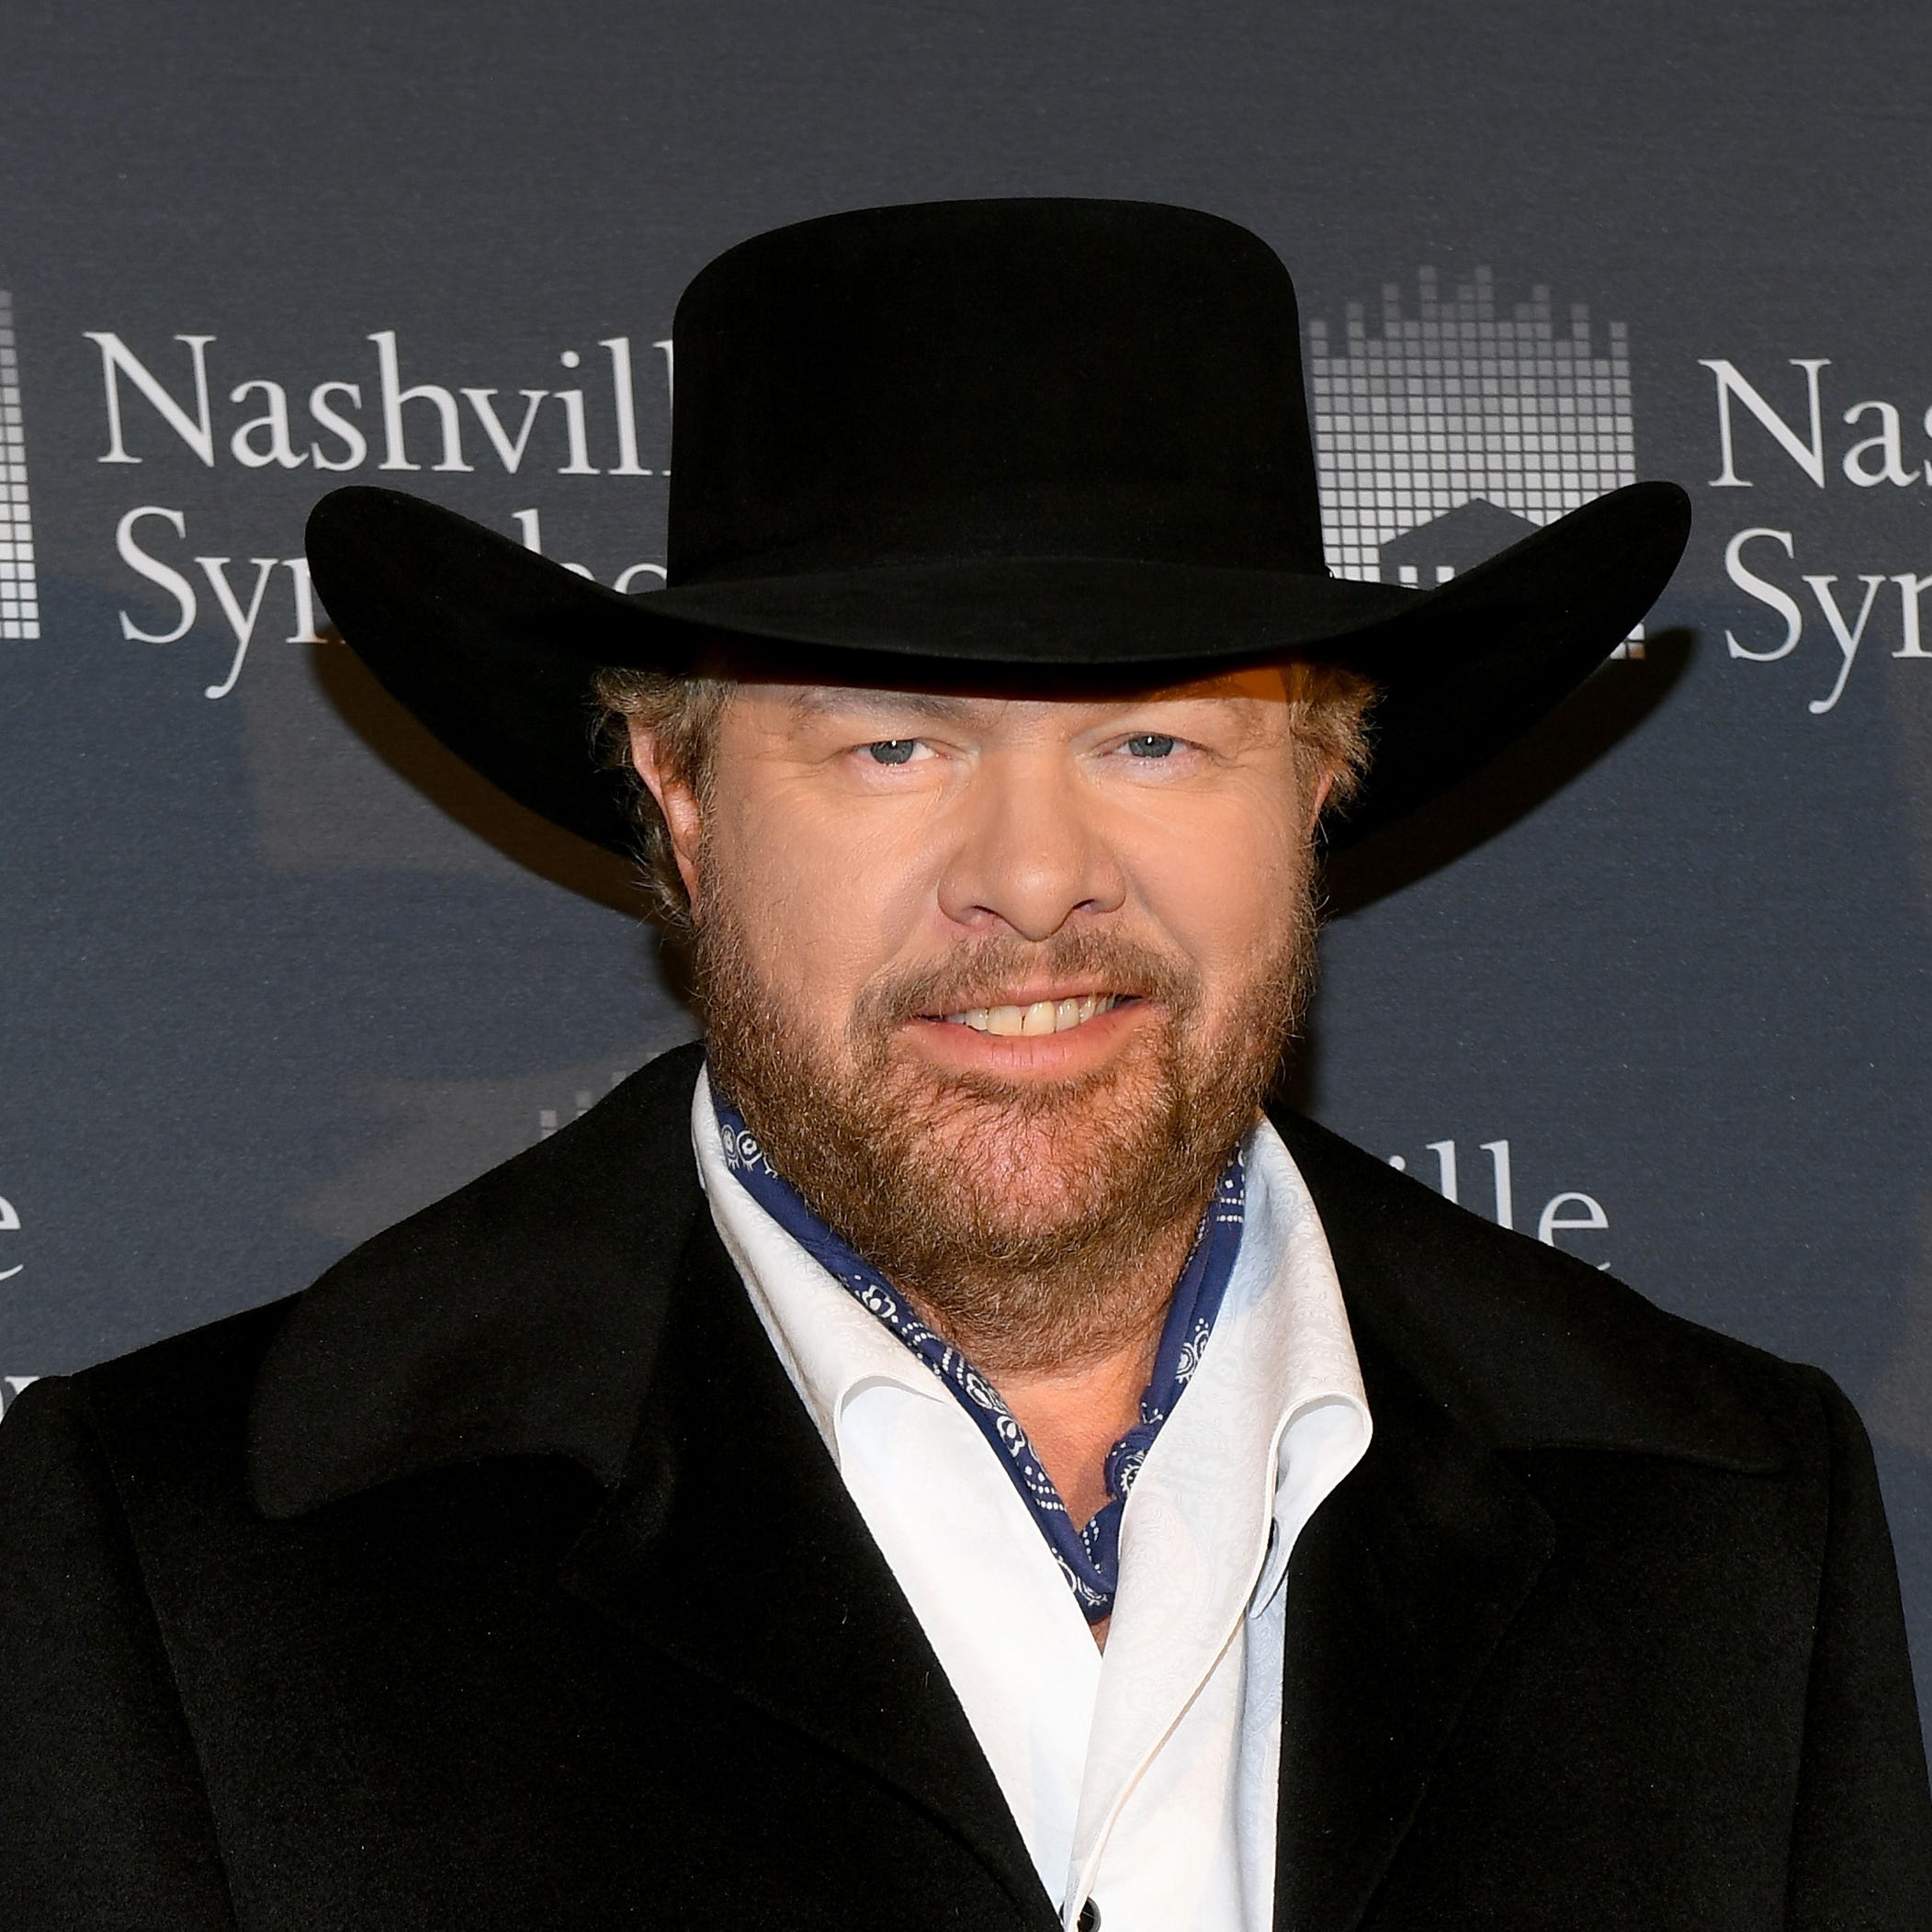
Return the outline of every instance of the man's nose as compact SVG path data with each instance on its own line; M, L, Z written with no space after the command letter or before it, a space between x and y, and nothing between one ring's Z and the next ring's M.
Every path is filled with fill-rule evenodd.
M1076 915L1116 910L1125 897L1124 875L1115 853L1096 822L1093 802L1062 760L1043 754L989 760L976 773L955 809L953 846L940 885L941 910L956 923L984 929L997 921L1030 942L1048 939Z

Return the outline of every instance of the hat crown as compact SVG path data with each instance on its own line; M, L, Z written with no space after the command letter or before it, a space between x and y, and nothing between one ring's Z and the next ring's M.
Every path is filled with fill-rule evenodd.
M1115 558L1268 571L1323 571L1316 472L1301 375L1298 313L1288 271L1258 236L1219 217L1151 202L1034 198L917 204L831 215L759 235L722 254L695 278L678 306L667 574L673 584L973 558Z

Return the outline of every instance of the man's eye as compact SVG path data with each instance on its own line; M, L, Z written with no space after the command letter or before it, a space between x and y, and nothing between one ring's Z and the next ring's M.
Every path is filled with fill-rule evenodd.
M1161 759L1169 756L1176 749L1179 741L1176 738L1165 734L1145 733L1131 737L1124 744L1130 756L1147 759Z
M902 765L910 761L918 745L919 740L896 739L871 742L865 749L876 763L887 765Z

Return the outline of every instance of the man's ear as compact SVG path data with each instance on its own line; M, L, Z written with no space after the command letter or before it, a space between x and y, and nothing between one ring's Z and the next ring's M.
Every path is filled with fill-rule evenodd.
M1338 775L1337 768L1331 763L1325 765L1319 774L1313 790L1309 812L1309 824L1311 830L1319 818Z
M627 719L631 762L658 805L668 832L672 852L687 896L695 909L698 901L698 854L701 843L701 815L698 800L690 784L672 774L660 757L656 735L638 718Z

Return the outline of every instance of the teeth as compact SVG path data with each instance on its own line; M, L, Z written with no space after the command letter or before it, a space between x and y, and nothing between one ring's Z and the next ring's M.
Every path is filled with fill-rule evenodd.
M949 1022L1000 1037L1044 1036L1083 1024L1117 1005L1120 995L1092 995L1057 1001L1038 1001L1025 1007L1009 1005L975 1009L946 1015Z

